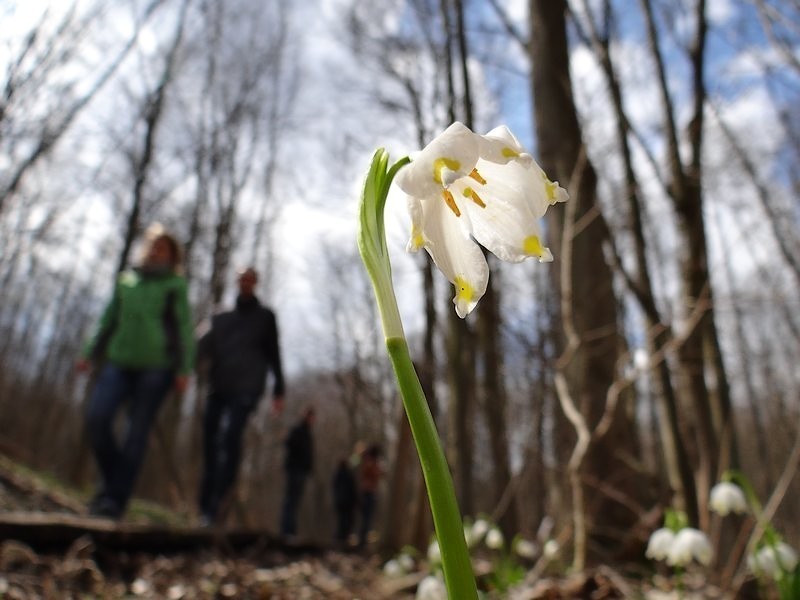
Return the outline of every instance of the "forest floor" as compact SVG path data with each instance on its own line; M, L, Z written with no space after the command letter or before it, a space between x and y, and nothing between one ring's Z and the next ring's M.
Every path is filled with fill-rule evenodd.
M397 578L383 574L381 557L371 553L343 552L311 545L287 545L263 532L221 532L165 523L164 510L139 510L121 523L85 517L79 496L57 482L15 464L0 454L0 599L7 600L88 598L218 599L352 600L413 599L418 582L427 574L422 570ZM700 580L685 579L683 593L679 595L667 580L644 582L623 577L609 566L566 577L528 577L505 593L491 592L486 597L519 600L584 598L589 599L638 598L649 600L727 598Z

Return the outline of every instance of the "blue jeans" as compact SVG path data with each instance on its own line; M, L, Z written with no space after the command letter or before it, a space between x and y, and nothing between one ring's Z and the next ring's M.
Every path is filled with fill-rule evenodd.
M285 536L297 535L297 513L302 497L305 482L308 474L306 471L294 468L290 468L286 470L286 486L283 503L280 526L281 534Z
M200 487L199 500L200 513L211 523L216 519L221 503L235 482L239 467L242 447L242 440L248 418L259 400L259 395L227 395L212 393L208 396L204 418L204 438L203 442L204 462L204 469Z
M88 436L100 473L101 485L95 500L104 502L107 516L120 516L124 511L133 490L143 459L153 422L174 381L175 373L170 369L125 369L112 364L106 364L99 374L89 402L86 418ZM117 441L114 431L114 422L118 411L125 401L128 405L127 420L121 442Z

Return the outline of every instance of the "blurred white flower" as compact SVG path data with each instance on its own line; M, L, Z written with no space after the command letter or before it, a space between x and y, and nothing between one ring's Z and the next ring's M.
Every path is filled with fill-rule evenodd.
M179 600L186 596L187 590L185 586L181 584L173 584L167 591L167 598L170 600Z
M137 596L141 596L151 593L152 588L149 582L141 577L134 580L131 585L131 593Z
M798 562L798 558L797 554L792 547L782 541L773 546L769 545L764 546L755 553L749 556L747 560L748 567L755 573L759 575L765 575L777 580L787 573L794 571Z
M706 566L710 564L713 554L712 548L709 540L705 533L699 530L688 527L681 530L676 534L667 554L666 563L672 566L683 566L687 565L694 559Z
M498 550L502 548L504 544L504 538L502 533L497 527L493 527L486 535L486 540L485 540L487 547L494 550Z
M653 532L650 536L645 554L646 557L656 560L665 560L674 541L675 533L671 530L667 528L660 528Z
M726 481L717 484L711 489L709 505L710 509L722 516L725 516L732 512L740 514L748 512L748 505L743 490L737 485L731 482Z
M417 588L415 599L418 600L448 600L447 595L447 591L443 580L433 575L430 575L421 580Z
M471 547L479 543L491 528L489 522L484 519L477 519L467 531L465 538L469 546Z
M518 539L514 547L515 552L521 557L529 559L533 559L536 555L538 549L536 545L532 542L528 540L524 539Z
M415 562L412 556L408 554L402 553L397 557L397 561L402 568L406 573L413 571L415 567Z
M546 559L550 561L554 560L560 552L560 546L556 540L550 538L544 545L543 550L543 554Z
M429 546L427 552L427 557L429 562L432 563L437 564L441 562L441 551L438 542L435 538Z
M391 577L398 577L404 575L405 571L397 559L391 559L384 564L383 571L384 575Z
M644 371L649 367L650 358L646 350L642 348L638 348L633 351L633 366L636 371Z

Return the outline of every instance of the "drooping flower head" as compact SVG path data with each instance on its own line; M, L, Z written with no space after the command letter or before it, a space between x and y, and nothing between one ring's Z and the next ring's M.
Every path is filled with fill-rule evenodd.
M494 550L498 550L502 548L504 544L504 537L502 533L499 528L493 526L486 535L485 544L486 542L487 547Z
M731 513L743 514L749 510L743 489L734 483L728 481L724 481L717 484L711 489L709 503L709 508L721 516L725 516Z
M668 551L666 559L667 564L673 566L685 566L695 560L701 564L708 566L712 560L713 554L712 548L709 540L705 533L694 528L688 527L679 531L676 535Z
M547 560L552 561L557 557L561 549L559 543L554 539L550 539L544 544L543 551L543 555Z
M517 139L505 126L497 127L484 136L476 134L463 124L455 122L412 158L412 163L397 174L396 183L406 195L413 228L407 250L416 251L424 247L455 288L454 302L458 315L463 318L470 313L485 292L489 274L487 262L478 243L504 261L518 262L533 256L545 263L552 260L552 254L543 244L538 221L550 205L568 199L566 191L548 178L530 154L526 153Z
M650 536L645 553L646 557L656 560L665 560L674 541L675 537L675 533L669 528L664 527L656 530Z
M512 546L515 553L521 557L532 560L536 557L538 550L536 544L529 540L521 538L517 538Z
M798 562L798 558L797 554L793 548L784 542L780 541L772 545L764 545L756 552L748 556L747 563L749 568L758 575L763 575L771 578L775 580L779 580L787 574L793 572L797 566Z
M420 581L415 597L415 600L447 600L447 591L444 583L438 576L432 575L428 575Z
M481 541L490 529L490 523L484 519L479 518L470 526L465 526L465 536L468 546L473 547Z

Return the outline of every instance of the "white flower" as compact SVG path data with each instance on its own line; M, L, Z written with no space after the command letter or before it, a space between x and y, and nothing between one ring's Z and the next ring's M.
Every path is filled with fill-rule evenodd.
M430 544L427 551L427 558L430 563L441 563L441 553L438 541L434 539Z
M498 550L502 548L504 544L504 537L502 533L499 528L493 527L486 535L486 540L485 540L487 547L494 550Z
M402 553L397 557L397 561L404 571L408 573L414 570L415 566L414 559L409 554Z
M665 560L674 541L675 535L673 531L667 528L660 528L653 532L650 536L645 554L646 557L657 560Z
M537 546L532 542L528 540L524 539L518 539L514 547L514 551L521 557L529 559L533 559L536 555L537 551Z
M560 551L560 546L556 540L550 539L544 544L543 551L543 555L549 562L555 559Z
M553 260L550 251L543 245L538 221L550 205L568 198L567 192L548 179L539 166L505 126L498 127L483 137L457 121L414 156L411 164L399 172L395 182L407 195L412 228L408 249L414 251L425 248L457 291L453 300L459 316L463 318L471 311L485 292L489 271L484 255L476 241L503 260L516 263L533 256L544 262Z
M730 513L746 513L748 510L747 502L743 490L736 484L729 482L720 482L713 487L710 493L710 497L709 508L723 517Z
M384 564L383 571L384 575L391 577L398 577L404 575L405 571L398 560L394 559L391 559Z
M131 593L137 596L142 596L147 594L152 590L150 583L145 579L140 577L134 580L131 585Z
M447 591L444 582L439 578L430 574L420 581L415 597L416 600L447 600Z
M797 554L792 547L783 542L778 542L774 547L770 545L764 546L753 555L748 556L747 562L748 566L754 573L766 575L776 580L780 579L784 574L792 572L796 567L798 562L798 558Z
M709 540L705 533L693 528L687 527L679 531L676 535L668 551L666 559L667 564L674 566L683 566L687 565L694 559L706 566L710 564L713 554L711 545Z
M488 521L478 518L472 525L472 526L465 530L466 532L465 538L469 547L471 547L480 542L490 529L490 525Z

